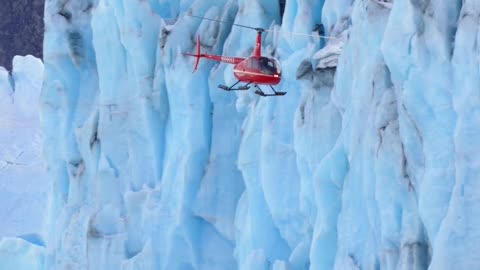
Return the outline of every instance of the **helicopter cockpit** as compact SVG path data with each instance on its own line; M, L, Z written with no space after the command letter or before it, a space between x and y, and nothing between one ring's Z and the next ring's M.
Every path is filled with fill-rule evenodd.
M260 70L263 74L272 75L279 74L281 73L281 69L279 63L274 59L266 57L260 57L259 60L259 66Z
M279 64L275 59L266 57L262 57L256 58L257 57L252 57L247 60L247 66L252 69L257 70L263 74L270 75L281 74L281 69Z

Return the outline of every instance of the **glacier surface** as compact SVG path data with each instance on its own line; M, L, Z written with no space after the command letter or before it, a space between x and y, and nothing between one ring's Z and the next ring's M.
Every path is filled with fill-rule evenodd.
M43 234L43 219L45 215L47 203L47 195L49 183L42 155L42 135L39 116L39 98L43 80L43 64L40 59L29 55L24 57L16 56L13 60L13 70L9 72L0 66L0 237L12 237L25 234Z
M47 207L48 177L42 157L42 135L39 116L39 98L43 80L44 67L41 60L30 55L25 56L15 56L13 60L13 70L9 72L0 66L0 263L0 269L37 270L44 269L45 249L44 237L45 233L43 225Z
M41 265L46 269L276 269L477 269L480 265L476 250L479 238L478 149L479 68L478 41L480 6L476 0L411 1L407 0L289 0L285 1L257 0L184 0L180 1L86 0L50 0L45 5L45 79L41 99L41 116L49 175L53 179L48 217L45 258ZM202 52L246 57L253 51L254 33L231 25L235 23L310 34L319 24L332 39L301 37L275 31L264 34L263 53L280 59L284 73L280 89L289 92L283 98L261 98L250 92L228 93L215 88L220 83L233 83L232 66L201 61L198 73L191 74L193 61L180 53L193 51L197 34L201 36ZM225 25L185 16L191 14L224 20Z

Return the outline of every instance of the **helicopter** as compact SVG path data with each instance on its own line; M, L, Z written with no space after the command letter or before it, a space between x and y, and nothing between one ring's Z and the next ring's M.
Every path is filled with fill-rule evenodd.
M237 24L232 25L252 29L257 31L256 43L252 55L246 58L238 57L232 57L220 55L201 54L201 50L200 35L197 36L196 53L183 53L183 55L196 57L194 68L194 72L198 69L198 65L201 58L205 58L211 60L234 65L233 73L238 81L230 86L219 84L218 88L227 91L233 91L246 90L250 89L250 85L254 85L256 89L255 94L265 97L268 96L282 96L286 94L285 92L276 91L273 86L277 85L281 82L282 76L281 68L279 63L275 58L271 57L262 56L261 48L262 46L262 33L266 31L266 29ZM261 89L259 85L268 85L274 93L266 93ZM225 22L213 19L201 17L193 15L188 16L223 23ZM241 82L246 83L245 85L237 86Z
M218 88L227 91L233 91L246 90L250 89L250 85L254 85L256 89L255 94L265 97L270 96L284 96L286 92L276 91L273 86L277 85L281 82L282 76L282 71L279 62L273 57L262 56L261 47L262 49L262 36L263 32L271 32L286 33L296 35L322 38L329 39L337 39L334 37L324 35L323 25L317 25L319 34L315 35L293 32L268 30L258 27L254 27L233 23L232 25L249 29L255 30L257 34L255 46L252 55L246 58L240 57L233 57L218 55L202 54L201 50L200 35L197 36L196 54L183 53L183 55L195 57L196 59L193 73L197 70L200 59L202 58L234 65L233 73L237 80L237 82L230 86L219 84ZM190 14L185 15L187 16L221 23L227 23L224 21L202 17ZM268 85L274 93L266 93L261 89L259 85ZM245 85L237 86L241 82L246 83Z

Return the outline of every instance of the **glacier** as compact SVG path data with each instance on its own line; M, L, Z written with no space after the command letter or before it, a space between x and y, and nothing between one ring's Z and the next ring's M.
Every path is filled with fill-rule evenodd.
M0 193L0 237L13 237L26 234L43 235L43 220L47 205L47 195L49 182L42 156L42 145L43 141L39 115L40 108L39 99L43 81L43 64L41 60L30 55L25 56L15 56L13 60L13 68L10 72L0 66Z
M285 0L184 0L180 1L86 0L49 0L45 4L44 80L40 103L45 158L51 183L45 230L45 247L27 246L18 238L0 244L0 248L18 248L20 256L33 256L31 269L250 269L294 270L301 269L478 269L480 264L476 251L479 235L478 152L479 75L478 40L480 5L475 0ZM200 34L202 52L232 56L248 56L253 50L255 32L233 26L233 22L273 30L264 34L263 54L275 56L282 63L283 77L279 90L288 92L285 97L263 98L251 92L231 93L217 89L218 83L233 84L232 66L201 60L198 72L192 74L193 60L180 54L193 51ZM288 32L310 34L321 24L327 38L294 36ZM224 24L193 18L190 14L223 20Z
M42 155L42 132L39 115L40 108L39 99L43 81L44 66L41 60L30 55L25 56L15 56L12 62L13 69L9 71L0 66L0 226L0 269L39 270L44 269L45 248L44 237L45 233L44 220L47 207L47 196L49 181Z

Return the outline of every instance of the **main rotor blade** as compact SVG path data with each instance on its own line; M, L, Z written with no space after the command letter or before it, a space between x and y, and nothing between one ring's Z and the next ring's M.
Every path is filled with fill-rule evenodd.
M314 37L318 37L328 39L339 39L339 38L328 36L324 36L316 34L308 34L296 32L284 31L272 30L268 29L264 31L267 32L278 33L285 34L296 35L303 36Z
M208 18L202 17L194 15L186 14L187 16L197 18L204 20L214 21L217 22L226 24L229 23L224 21ZM249 26L233 23L233 25L240 27L256 30L263 29L261 28L257 28Z
M314 37L318 37L328 39L337 39L339 38L328 36L317 35L301 33L296 32L282 31L273 30L253 27L239 24L233 23L233 25L244 28L251 29L258 31L273 32L284 34L296 35L303 36ZM186 14L186 16L197 18L204 20L212 21L227 24L227 22L219 20L208 18L203 17L189 14Z

